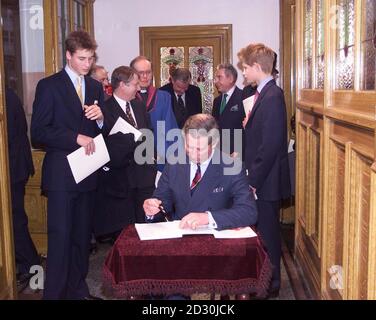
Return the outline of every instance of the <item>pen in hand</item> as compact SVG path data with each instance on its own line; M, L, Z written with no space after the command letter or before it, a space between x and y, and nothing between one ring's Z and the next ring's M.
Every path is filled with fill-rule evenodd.
M164 213L165 216L164 217L166 222L168 222L169 221L167 217L167 213L163 207L164 206L160 205L158 207L162 213Z

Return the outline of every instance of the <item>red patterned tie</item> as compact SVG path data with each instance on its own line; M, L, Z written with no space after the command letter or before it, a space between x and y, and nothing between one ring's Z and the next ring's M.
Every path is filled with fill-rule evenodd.
M191 195L194 189L197 185L201 179L201 172L200 165L201 164L197 163L197 169L194 177L191 184Z

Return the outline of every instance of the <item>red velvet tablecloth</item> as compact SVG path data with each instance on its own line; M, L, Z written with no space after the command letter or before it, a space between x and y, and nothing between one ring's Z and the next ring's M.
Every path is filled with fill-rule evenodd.
M136 295L159 294L165 295L178 293L188 295L195 293L206 293L235 294L254 293L261 298L266 295L271 276L271 266L270 261L258 237L242 239L217 239L210 235L197 235L174 239L141 241L138 236L135 227L131 225L124 229L107 256L103 270L104 276L104 286L106 291L110 290L112 295L125 298Z

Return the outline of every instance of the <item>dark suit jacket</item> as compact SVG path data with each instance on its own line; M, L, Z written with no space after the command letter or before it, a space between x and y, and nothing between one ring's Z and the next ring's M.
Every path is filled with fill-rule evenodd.
M42 173L42 190L49 191L79 191L81 192L95 190L97 182L97 174L94 173L79 183L75 182L66 156L80 147L76 141L78 134L94 137L101 132L96 121L88 120L84 115L82 106L73 84L65 70L63 70L39 81L36 90L31 125L31 137L33 145L45 147L46 155L43 162ZM92 105L97 99L99 106L103 106L103 89L100 83L88 76L85 76L85 104Z
M174 112L179 128L182 128L184 124L188 117L195 114L202 113L202 98L200 89L196 86L192 85L189 85L188 89L185 93L185 104L186 112L183 116L180 112L180 109L178 108L178 104L176 96L173 89L172 83L168 83L159 89L169 92L171 96L171 104L173 107Z
M213 107L212 114L217 121L221 130L226 129L230 129L230 146L226 140L221 139L221 148L223 141L225 143L223 151L228 151L229 149L230 155L234 150L234 129L238 129L241 130L242 141L244 145L244 130L242 124L245 114L244 108L242 102L242 90L237 87L236 86L234 91L225 107L225 108L222 114L220 114L220 107L223 95L222 94L215 98L213 103ZM243 151L243 149L234 151L238 152ZM221 136L222 139L222 133Z
M213 217L217 224L219 230L251 225L255 224L257 220L257 211L255 202L249 188L245 172L240 161L235 162L237 170L234 174L225 175L223 170L233 167L234 163L227 155L216 150L210 163L204 175L196 188L195 192L191 196L190 187L190 166L188 158L186 164L166 164L166 165L153 196L161 200L167 213L172 213L172 219L180 219L191 212L200 212L211 211Z
M104 176L109 189L108 192L114 195L125 196L127 192L128 187L138 188L149 187L155 185L156 166L153 164L138 165L134 160L134 151L138 143L134 143L134 138L132 134L125 134L119 133L114 135L108 136L108 134L119 117L121 117L128 122L128 118L114 97L106 101L103 109L106 127L104 134L107 147L110 155L111 161L105 166L111 169L107 171L101 171L101 176ZM145 109L144 104L135 98L131 103L138 129L151 129L150 119Z
M29 176L34 174L34 169L30 145L27 133L27 123L24 110L21 102L17 95L12 90L7 88L5 94L6 101L7 123L8 144L10 175L11 182L12 184L23 181L27 181Z
M290 190L289 171L287 149L287 137L286 108L282 89L277 86L273 79L264 86L252 110L250 118L245 128L246 140L245 162L249 177L249 184L256 188L257 195L260 200L271 201L275 201L286 198L290 196Z

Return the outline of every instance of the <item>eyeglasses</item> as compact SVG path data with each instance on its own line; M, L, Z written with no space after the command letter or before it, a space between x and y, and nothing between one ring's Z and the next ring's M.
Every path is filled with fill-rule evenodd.
M150 70L146 70L148 71L138 71L137 73L141 76L148 76L153 72Z

